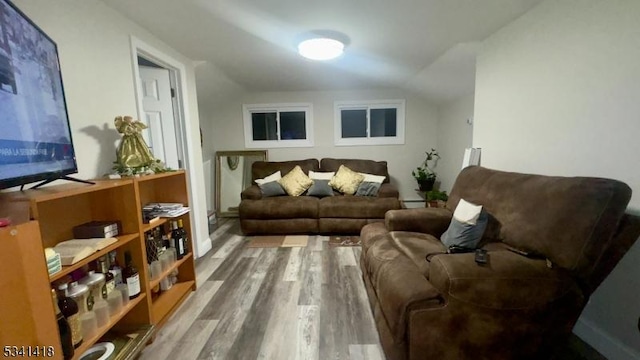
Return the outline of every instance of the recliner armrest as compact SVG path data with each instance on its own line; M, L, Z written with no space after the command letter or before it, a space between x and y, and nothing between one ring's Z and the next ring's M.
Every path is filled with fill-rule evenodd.
M474 259L474 253L435 255L431 260L429 276L429 280L446 298L450 297L473 306L495 309L522 309L543 307L571 292L579 293L579 288L569 272L561 268L550 268L545 259L532 259L507 251L489 252L489 263L485 265L478 265Z
M408 231L426 233L438 238L445 232L451 222L452 212L445 208L417 208L413 209L389 210L385 215L385 225L389 231Z
M262 199L262 193L259 187L260 186L258 186L254 184L247 188L241 192L241 199L244 200L246 199L251 200L257 200Z

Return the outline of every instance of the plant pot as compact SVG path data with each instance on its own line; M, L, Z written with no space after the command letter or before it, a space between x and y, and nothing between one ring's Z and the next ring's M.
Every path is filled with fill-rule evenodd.
M427 179L425 180L418 180L419 190L422 191L431 191L433 188L433 184L434 186L435 179Z

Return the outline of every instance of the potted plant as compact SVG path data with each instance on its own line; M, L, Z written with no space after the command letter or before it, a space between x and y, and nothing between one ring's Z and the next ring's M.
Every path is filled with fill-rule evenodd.
M419 191L428 191L432 190L437 176L430 166L430 162L433 161L434 163L433 168L440 157L436 149L432 148L431 151L426 151L426 158L421 166L417 167L412 173L412 174L417 181L419 185Z
M447 191L432 190L431 191L427 191L425 194L425 199L428 207L444 207L444 203L448 200L448 196L446 192Z

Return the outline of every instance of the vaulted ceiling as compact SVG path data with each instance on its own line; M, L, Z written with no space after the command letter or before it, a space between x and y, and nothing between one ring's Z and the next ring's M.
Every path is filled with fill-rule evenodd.
M249 91L291 91L353 89L390 87L411 88L436 101L447 100L474 92L475 55L481 41L533 7L541 0L328 0L320 1L282 0L102 0L108 5L125 15L192 60L212 62L235 82ZM349 39L345 54L339 58L328 62L318 62L304 59L296 53L296 42L303 33L316 30L329 30L344 34Z

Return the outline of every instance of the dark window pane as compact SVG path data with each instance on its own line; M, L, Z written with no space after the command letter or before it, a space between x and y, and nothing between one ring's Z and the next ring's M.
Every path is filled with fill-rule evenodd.
M341 110L341 122L342 138L362 138L367 137L366 131L367 125L367 114L366 110L362 109L363 110Z
M281 140L285 140L306 139L305 111L296 111L294 112L280 112Z
M254 141L265 140L277 140L277 129L276 112L260 113L256 112L251 114L252 118L252 125L253 139Z
M397 111L394 107L389 109L370 109L371 123L371 137L391 137L396 136L397 132Z

